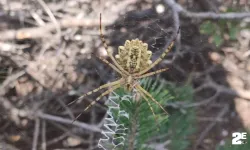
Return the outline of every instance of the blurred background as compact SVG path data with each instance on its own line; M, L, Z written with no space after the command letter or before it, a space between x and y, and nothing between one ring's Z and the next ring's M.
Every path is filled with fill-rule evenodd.
M166 72L162 73L156 77L181 86L188 85L192 87L193 101L188 103L177 102L165 105L166 107L180 110L191 107L195 113L189 114L193 118L190 122L195 129L185 140L183 145L177 143L181 148L172 148L168 146L172 138L166 139L165 145L157 146L153 149L186 150L250 150L250 136L247 144L239 145L231 145L233 132L246 132L250 130L250 1L244 0L118 0L0 0L0 150L50 150L55 149L66 150L82 150L99 149L96 145L99 138L104 116L107 109L103 104L105 99L84 113L84 108L97 97L99 93L87 97L69 106L68 104L87 92L119 77L110 67L98 60L97 55L109 60L101 41L99 29L99 14L102 13L102 23L104 36L110 49L116 54L118 46L123 45L125 41L137 38L148 44L150 49L153 53L152 60L158 58L174 38L179 27L180 31L176 39L174 48L160 64L152 69L155 70L166 67L171 68ZM83 113L73 125L72 122L79 113ZM180 119L177 124L190 124Z

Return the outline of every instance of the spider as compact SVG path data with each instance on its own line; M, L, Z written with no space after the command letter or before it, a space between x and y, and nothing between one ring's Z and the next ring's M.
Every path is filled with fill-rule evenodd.
M104 92L87 106L84 110L85 111L98 102L103 96L107 95L118 88L123 87L128 91L133 91L131 90L136 89L139 93L147 102L154 116L156 116L148 98L149 98L163 110L167 114L167 112L157 100L155 100L153 96L142 87L140 86L139 81L140 79L154 75L168 70L168 68L161 69L156 71L147 73L150 69L157 65L166 55L172 48L174 44L175 38L168 47L161 55L158 59L153 62L151 60L152 52L148 48L148 44L144 43L138 39L130 40L126 40L124 45L118 47L118 53L114 58L111 51L107 45L104 36L102 32L101 18L102 18L100 13L100 24L99 28L100 32L100 37L107 53L113 63L111 63L105 59L97 56L96 57L109 66L122 76L120 79L103 85L81 96L76 100L68 104L69 105L76 101L94 93L100 90L106 88L110 88ZM82 113L75 118L77 119ZM179 32L178 29L177 36Z

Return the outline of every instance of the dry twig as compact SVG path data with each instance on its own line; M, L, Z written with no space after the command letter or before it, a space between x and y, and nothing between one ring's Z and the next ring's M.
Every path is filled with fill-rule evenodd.
M71 125L71 124L73 125L81 128L84 129L95 132L101 132L101 131L100 127L99 127L95 125L89 125L85 123L77 121L73 121L75 122L72 124L73 120L63 118L56 116L51 115L40 112L37 115L41 118L47 120L58 122Z
M35 124L34 129L35 127L33 137L32 150L37 150L38 138L40 130L40 119L38 118L35 119Z
M9 30L1 32L0 33L0 41L15 40L33 39L42 38L46 38L51 37L51 31L54 31L56 28L54 24L55 23L47 23L46 25L39 27L24 28L16 30ZM69 18L67 19L59 20L60 27L63 29L63 28L80 27L84 27L86 28L93 27L91 28L100 26L99 25L99 21L97 18L96 20L90 19L83 19ZM101 23L105 25L112 23L109 21L105 20Z
M200 145L202 141L212 128L216 125L217 121L215 120L218 120L224 116L228 111L229 109L229 105L226 105L219 113L213 122L209 124L205 130L203 130L203 131L200 135L200 136L195 145L195 149L196 149L198 148L196 147Z
M185 17L197 19L240 19L249 18L250 16L250 12L242 12L228 13L224 13L206 12L191 12L185 9L180 5L173 0L164 0L165 3L181 15Z
M46 121L44 120L42 120L42 141L41 148L42 150L46 150L47 146L46 141Z

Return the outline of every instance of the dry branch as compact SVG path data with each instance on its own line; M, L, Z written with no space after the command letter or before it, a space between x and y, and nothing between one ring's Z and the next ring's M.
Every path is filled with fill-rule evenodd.
M101 130L98 126L94 125L89 125L85 123L77 121L76 122L75 120L73 124L73 120L63 118L56 116L51 115L40 112L41 113L36 114L41 118L47 120L58 122L62 123L76 126L81 128L84 129L95 132L101 132Z
M202 141L211 130L216 124L217 122L215 121L223 117L229 110L229 105L225 105L227 106L223 106L225 107L219 112L214 121L210 123L207 127L208 128L205 128L201 134L195 145L195 149L197 149L197 148L201 143Z
M37 0L38 2L43 8L50 18L51 20L54 24L55 28L57 32L57 37L60 38L61 36L61 29L60 25L52 12L45 2L42 0Z
M184 17L199 19L240 19L249 18L250 16L250 12L242 12L228 13L224 13L206 12L192 12L185 9L180 5L173 0L164 0L164 1L166 4L177 12Z
M9 30L1 32L0 33L0 41L15 40L33 39L50 37L51 33L51 32L56 30L56 27L54 23L48 23L43 26L38 27L24 28L16 30ZM69 19L65 19L58 21L60 25L61 28L80 27L90 28L91 27L98 27L99 25L99 21L98 19L92 20L94 19L85 19L67 18ZM112 22L105 20L101 23L104 25L110 24Z
M40 120L41 119L37 118L35 120L34 132L33 137L32 150L37 150L38 139L40 131Z
M202 85L195 89L195 92L198 92L205 88L210 88L208 87L215 89L217 92L226 94L238 97L245 99L250 100L250 91L245 90L240 88L235 89L231 89L222 85L220 85L214 82L210 76L207 76L205 81Z
M44 119L42 122L42 136L41 140L42 138L41 148L42 150L46 150L47 145L46 142L46 122Z
M25 73L25 71L21 71L19 72L18 72L7 77L3 83L1 83L0 88L0 96L4 95L8 90L9 86L14 82L20 77L24 75Z

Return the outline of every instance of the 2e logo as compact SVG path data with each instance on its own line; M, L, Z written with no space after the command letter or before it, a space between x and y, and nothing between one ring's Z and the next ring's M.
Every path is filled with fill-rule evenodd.
M246 143L242 140L246 140L246 137L247 133L245 132L240 133L242 132L234 132L233 134L232 132L232 137L233 137L232 141L232 145L240 145Z

